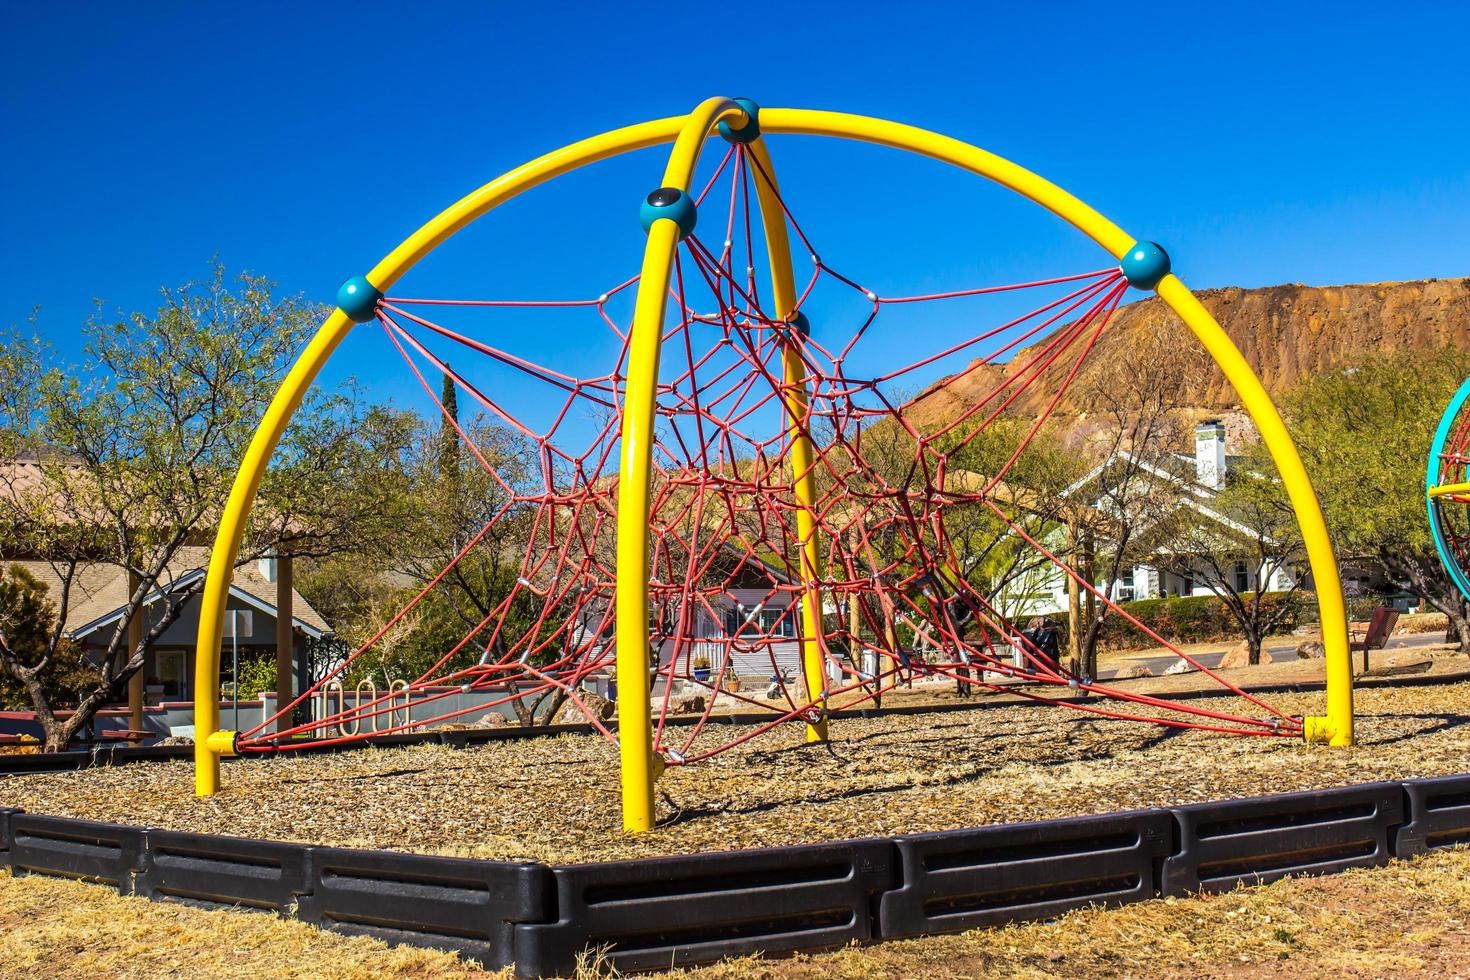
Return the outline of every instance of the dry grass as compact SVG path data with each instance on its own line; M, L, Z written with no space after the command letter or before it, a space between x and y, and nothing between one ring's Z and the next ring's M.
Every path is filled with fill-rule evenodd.
M1062 975L1085 980L1108 977L1393 977L1397 980L1470 976L1465 950L1470 941L1470 851L1462 849L1375 869L1316 879L1296 879L1219 896L1149 902L1112 910L1082 909L1051 923L1027 924L772 961L744 958L675 974L700 980L903 977L936 980L980 976L1034 978ZM406 949L389 950L374 940L337 936L300 923L244 912L209 911L118 896L105 887L38 877L12 879L0 873L0 974L38 980L106 975L124 980L161 977L224 978L247 974L270 977L333 978L508 977L476 971L448 954Z
M1436 632L1445 632L1448 628L1448 617L1442 613L1422 613L1402 616L1398 621L1395 631L1395 635L1418 634Z
M674 854L928 831L1466 771L1470 748L1470 684L1359 691L1359 747L1331 751L1286 739L1227 736L1096 719L1065 709L1017 707L834 722L831 746L802 746L797 728L782 728L704 763L673 769L659 782L661 827L637 838L621 834L616 752L601 739L580 735L493 744L462 752L436 746L241 761L226 766L223 792L208 800L195 800L190 763L147 764L0 779L0 803L37 812L151 826L336 845L563 862ZM1293 714L1320 710L1321 694L1273 695L1272 701ZM1241 707L1228 698L1206 702L1223 710Z
M213 911L119 896L110 887L43 877L12 878L0 872L0 976L45 980L80 977L145 978L234 978L244 976L279 978L450 978L491 976L446 954L412 948L389 949L374 940L340 936L269 915L229 910Z

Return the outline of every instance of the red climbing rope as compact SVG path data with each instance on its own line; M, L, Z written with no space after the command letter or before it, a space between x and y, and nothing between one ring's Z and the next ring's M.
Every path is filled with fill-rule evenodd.
M1129 287L1117 268L919 295L886 296L828 265L754 156L732 145L696 198L725 220L717 249L691 234L676 256L652 450L650 624L656 747L671 765L703 760L787 723L812 721L831 706L858 707L925 677L1108 718L1235 734L1299 736L1302 723L1220 677L1149 630L1048 544L1059 525L1040 508L1004 503L1006 480L1062 405ZM245 752L330 744L447 723L503 706L571 703L613 741L587 692L609 690L614 659L616 470L630 331L609 310L609 301L638 283L635 276L590 299L526 300L389 297L378 308L381 332L487 480L489 520L362 646L349 652L313 687L239 740ZM1064 588L1068 582L1243 701L1238 713L1131 691L1081 675L1003 615L997 582L978 573L975 554L1003 539L1026 550L1028 563ZM463 588L464 568L492 553L515 571L476 605L463 633L429 668L386 689L342 690L367 674L364 661L431 596ZM823 288L859 301L861 312L848 330L826 321L807 334L768 306L757 280L751 202L756 182L765 182L812 261L798 307ZM579 378L436 318L471 314L534 317L547 310L594 312L618 353L607 373ZM894 368L863 346L885 323L884 308L1036 293L1030 312L993 315L970 334ZM967 471L964 452L1002 419L1018 420L1017 401L1029 393L1040 406L990 473ZM790 350L805 366L807 411L795 429L814 446L810 473L793 472L784 355ZM826 691L805 691L801 669L802 599L812 588L824 598L817 646L826 669ZM809 476L817 488L812 513L821 554L816 582L802 580L795 485ZM499 440L514 445L521 468L511 473L503 445L487 446L484 426L463 425L440 401L430 378L446 378L476 405ZM769 719L735 734L715 720L732 710L765 713ZM478 376L486 371L542 393L528 400ZM1463 465L1470 429L1463 426L1453 447ZM536 330L501 330L497 337L536 337ZM899 393L948 369L916 394ZM867 359L883 367L865 372L850 367Z

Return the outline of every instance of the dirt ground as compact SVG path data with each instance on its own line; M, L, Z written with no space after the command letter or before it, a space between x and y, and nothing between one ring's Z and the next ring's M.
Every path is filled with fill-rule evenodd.
M580 735L487 744L464 752L438 746L243 760L225 766L222 793L206 801L194 798L192 765L184 761L0 778L0 804L38 812L176 829L316 843L559 863L710 851L939 830L1466 771L1470 749L1470 683L1358 691L1359 744L1350 750L1314 747L1289 738L1234 736L1101 719L1063 708L1018 706L834 721L830 745L802 745L800 727L785 726L697 765L671 768L658 785L660 827L634 838L621 834L616 750L601 738ZM1272 694L1269 701L1293 715L1321 711L1322 694ZM1210 708L1245 711L1237 699L1209 699ZM728 739L744 730L721 725L708 739Z
M1156 901L1111 910L1085 908L1055 920L771 961L748 957L673 975L694 980L776 980L897 977L944 980L981 976L1005 978L1292 978L1330 976L1422 980L1470 977L1470 850L1459 849L1389 866L1315 879L1295 879L1218 896ZM246 974L286 978L509 978L476 970L447 954L404 948L389 950L375 940L334 935L301 923L253 913L205 910L120 896L103 886L39 877L11 878L0 872L0 975L42 980L99 976L130 980L161 978L232 978Z

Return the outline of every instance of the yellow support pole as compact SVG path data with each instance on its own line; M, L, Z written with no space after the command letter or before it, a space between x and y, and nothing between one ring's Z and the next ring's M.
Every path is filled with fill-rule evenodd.
M655 823L653 787L663 763L653 755L650 709L650 661L648 617L650 488L660 350L667 300L681 228L673 219L659 218L650 225L636 299L630 338L621 440L621 459L618 482L616 582L616 663L619 746L622 770L623 829L630 833L647 832ZM706 99L687 118L674 142L661 186L689 192L698 156L711 130L722 118L745 119L745 112L729 99Z
M654 826L654 780L650 707L648 582L649 578L648 531L652 445L654 434L657 377L666 297L679 228L671 219L656 220L649 232L631 335L623 419L617 514L616 663L619 750L621 759L624 830L630 832L647 831Z
M805 366L794 343L783 344L784 403L790 441L794 491L799 507L796 514L802 585L802 661L804 688L808 700L822 709L823 717L806 726L806 742L825 742L828 736L827 704L823 694L827 689L825 664L819 639L823 634L822 596L819 587L819 542L816 534L814 452L808 428L809 394ZM797 293L785 215L779 199L779 188L769 151L763 138L757 138L748 146L768 181L757 174L755 178L772 280L772 292L776 315L785 321L795 312Z
M222 513L200 603L200 618L194 687L196 795L211 796L219 789L219 757L233 754L233 738L218 739L219 731L219 662L223 620L227 605L229 588L248 516L271 455L319 370L354 324L341 310L334 310L285 377L251 440ZM222 745L231 745L230 751L219 751Z
M1250 415L1274 461L1297 516L1317 592L1325 655L1327 715L1304 718L1304 737L1309 741L1347 747L1354 743L1352 679L1346 613L1338 566L1319 502L1295 446L1273 402L1241 353L1208 311L1176 276L1169 274L1158 283L1157 293L1192 330L1220 367Z
M1432 488L1428 491L1428 495L1431 499L1443 496L1448 496L1464 494L1470 494L1470 481L1457 484L1451 484L1443 485Z

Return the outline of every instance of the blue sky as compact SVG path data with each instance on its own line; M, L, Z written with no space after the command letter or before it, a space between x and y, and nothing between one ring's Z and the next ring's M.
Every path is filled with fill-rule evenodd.
M1190 286L1332 283L1470 275L1470 8L1457 4L1288 4L1145 5L1130 19L1125 5L803 4L789 2L675 7L626 4L7 4L0 33L0 216L0 319L18 324L38 305L42 330L66 351L96 296L110 309L151 307L157 287L202 275L212 254L324 301L442 207L503 171L554 147L620 125L681 112L709 94L747 95L764 104L839 109L923 125L991 149L1058 182L1140 237L1163 242ZM1108 263L1094 247L1046 213L941 165L874 148L787 136L771 140L785 192L829 263L888 294L954 288L1098 268ZM406 278L400 291L483 297L591 297L636 270L643 238L634 211L663 169L654 149L558 181L488 216ZM607 358L585 320L499 326L506 347L587 374ZM323 379L359 376L377 396L413 403L412 384L379 338L351 338ZM959 307L934 319L932 338L906 326L874 336L874 356L894 358L975 322Z

